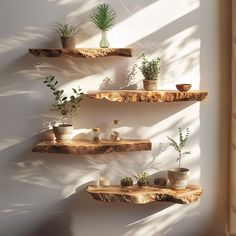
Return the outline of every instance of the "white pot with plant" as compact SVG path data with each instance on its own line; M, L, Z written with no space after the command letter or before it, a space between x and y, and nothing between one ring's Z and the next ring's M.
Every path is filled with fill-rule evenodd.
M142 63L140 67L139 68L143 75L145 79L143 80L143 84L144 90L149 91L153 91L157 90L157 86L158 78L160 71L160 58L158 57L149 61L146 57L145 54L142 54Z
M102 34L101 40L99 45L100 45L101 48L108 48L109 46L109 42L107 38L107 31L111 30L111 29L114 25L116 17L116 12L112 9L111 9L109 4L103 3L104 4L100 4L95 8L90 16L91 20L96 26L97 28L101 30Z
M173 189L184 189L186 188L190 172L189 169L185 168L182 168L181 165L183 156L190 154L190 152L188 151L184 151L183 149L187 142L190 134L188 127L184 136L182 128L178 128L178 130L179 140L177 141L169 137L167 137L169 141L169 145L173 147L178 153L178 157L177 160L178 164L178 168L172 168L169 170L168 171L168 178L170 183L170 187Z
M57 84L58 86L58 81L55 80L55 76L51 75L50 75L45 78L44 83L52 92L55 97L55 101L54 101L52 110L55 111L59 112L62 116L62 123L58 125L54 125L53 127L53 131L55 135L57 141L68 140L72 139L71 138L71 134L73 133L74 127L72 124L68 124L64 122L65 118L68 116L72 116L78 112L80 105L81 100L82 102L82 95L81 88L80 87L76 88L78 89L72 88L73 93L68 99L68 97L64 95L64 91L62 88L61 90L56 88Z
M77 40L78 27L77 25L67 24L62 24L58 23L56 29L61 39L62 47L65 48L76 48Z

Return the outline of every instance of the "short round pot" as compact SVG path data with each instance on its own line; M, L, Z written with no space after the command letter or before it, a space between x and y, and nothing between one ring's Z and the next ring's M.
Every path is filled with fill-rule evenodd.
M77 37L67 37L61 36L61 41L63 49L64 48L76 48L77 41Z
M143 82L143 84L144 90L149 91L153 91L157 90L157 80L156 79L154 80L148 80L144 79Z
M140 187L147 187L149 184L149 180L148 182L138 181L137 180L137 185Z
M185 168L173 168L169 170L168 171L168 177L170 184L170 188L175 189L185 189L187 185L188 180L190 172L189 169Z
M120 180L122 181L120 181L121 187L129 187L133 186L133 182L129 181L131 182L125 181Z
M56 140L57 141L62 141L71 140L71 136L73 132L74 128L74 126L70 124L61 124L57 126L53 126L53 133L55 134Z

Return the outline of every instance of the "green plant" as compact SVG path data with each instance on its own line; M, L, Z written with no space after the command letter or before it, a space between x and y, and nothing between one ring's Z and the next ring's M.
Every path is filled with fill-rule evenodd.
M133 184L133 179L130 177L125 177L123 178L122 178L120 182L121 182L121 186L132 186Z
M160 72L160 58L158 57L149 61L147 59L145 55L146 54L142 54L142 63L140 67L139 68L143 75L146 80L155 80L157 79Z
M58 23L56 29L55 29L61 37L70 37L75 36L78 32L78 26L76 25L68 24L64 24Z
M80 108L80 103L82 99L82 93L83 95L81 88L80 87L76 88L78 89L72 88L73 93L68 99L68 97L64 95L64 91L62 88L61 90L56 88L57 84L58 86L58 82L59 81L55 80L55 76L51 75L49 75L45 78L44 83L52 92L55 97L55 100L52 106L53 106L52 110L54 111L58 111L62 116L62 122L64 126L64 120L67 115L69 115L71 116L78 111L79 106Z
M188 127L186 130L186 134L184 136L183 133L182 128L179 127L178 129L179 141L179 142L176 141L168 136L167 137L170 142L169 143L170 146L174 147L174 149L178 152L179 156L178 155L177 162L179 163L179 167L180 169L182 158L182 156L189 154L190 154L190 151L187 151L183 152L183 149L189 137L190 132Z
M134 175L135 179L137 180L138 184L141 183L139 184L145 183L149 183L150 177L149 173L144 171L142 172L137 172L137 175Z
M100 4L95 8L90 16L91 20L96 26L98 28L102 30L103 31L109 31L114 25L116 17L116 14L114 10L110 8L109 4L103 3L104 4Z

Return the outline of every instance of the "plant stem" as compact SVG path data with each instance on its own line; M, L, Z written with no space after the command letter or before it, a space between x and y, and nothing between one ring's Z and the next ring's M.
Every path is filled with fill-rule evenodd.
M62 121L63 125L65 124L64 121L65 117L62 117Z
M179 151L179 169L181 166L181 162L182 156L181 151Z

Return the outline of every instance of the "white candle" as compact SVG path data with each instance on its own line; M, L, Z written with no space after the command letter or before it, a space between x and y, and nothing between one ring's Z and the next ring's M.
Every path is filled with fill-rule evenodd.
M110 178L106 176L101 176L99 179L99 185L103 187L111 186L110 185Z

